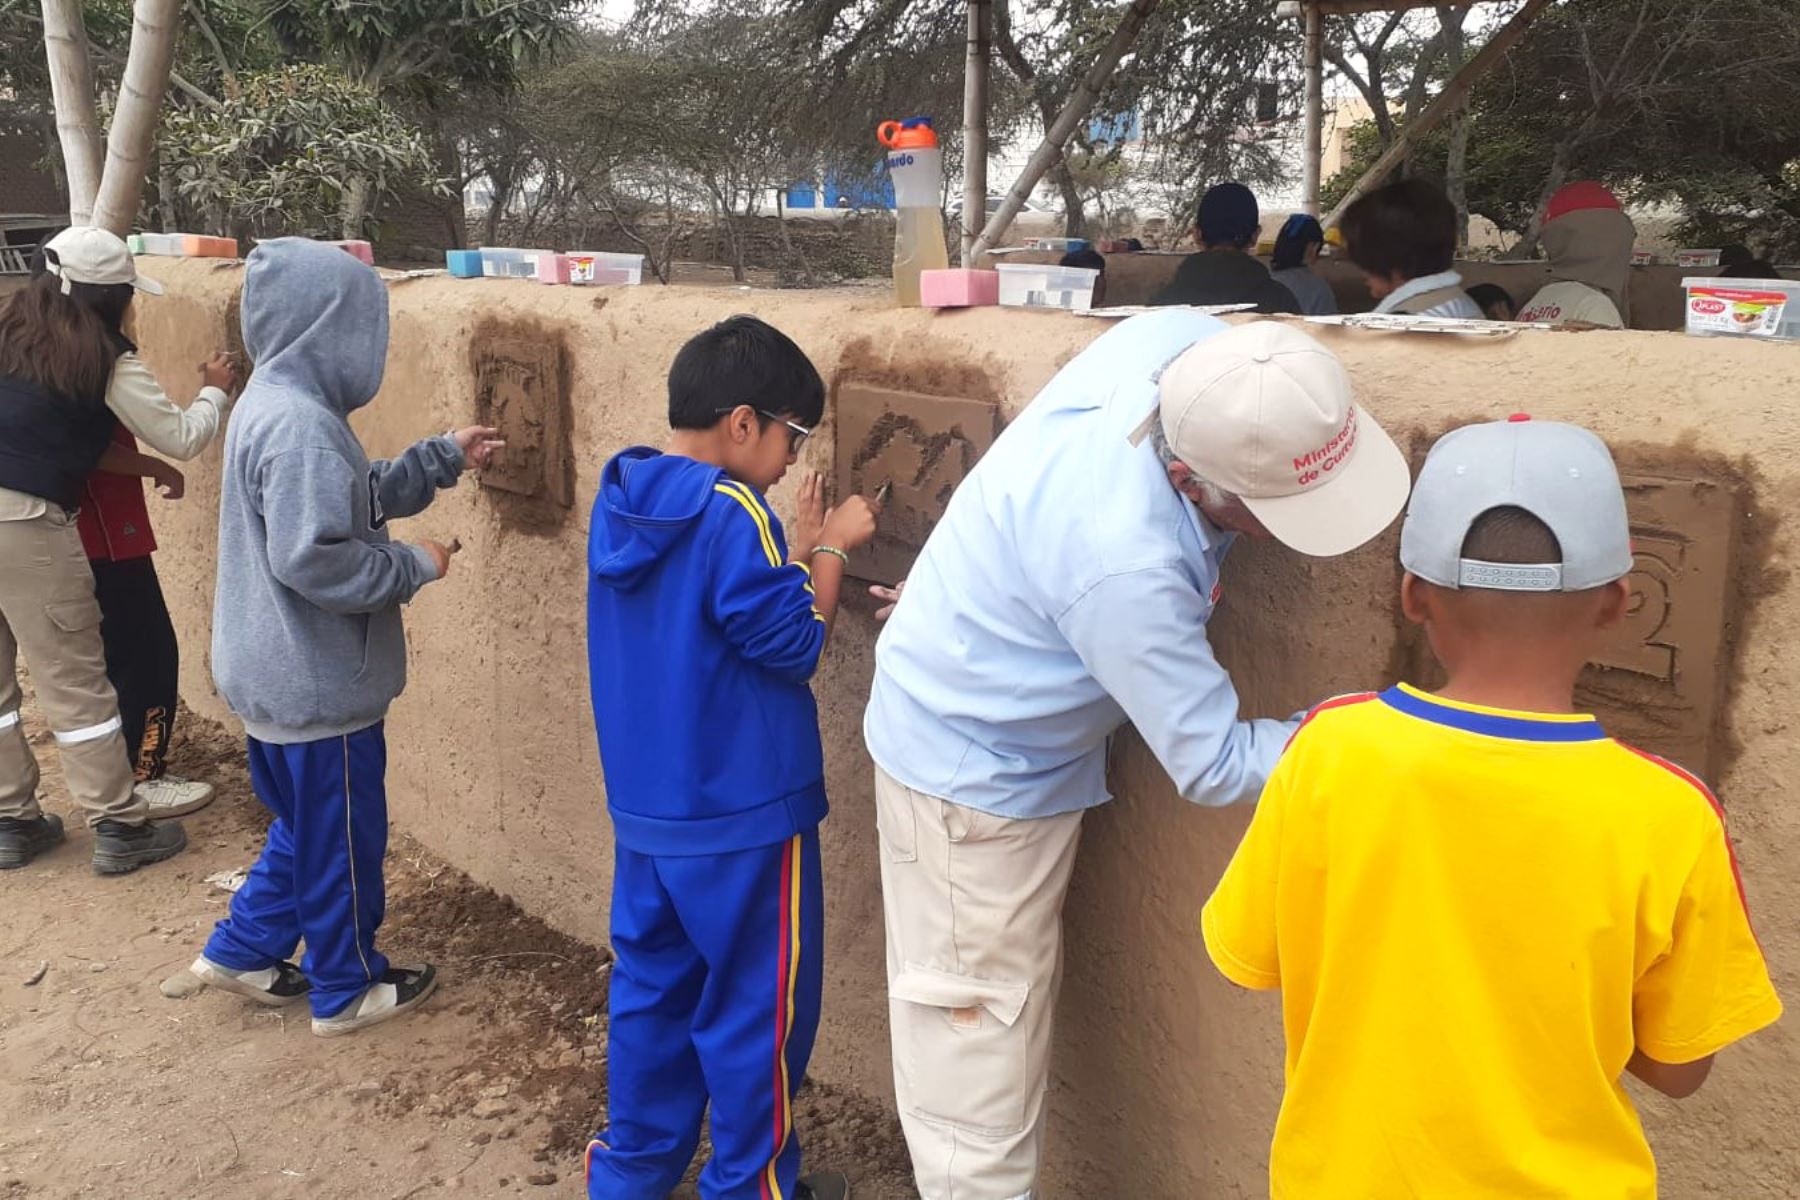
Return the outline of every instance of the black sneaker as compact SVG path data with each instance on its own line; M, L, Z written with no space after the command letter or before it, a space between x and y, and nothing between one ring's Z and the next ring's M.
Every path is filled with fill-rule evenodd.
M322 1037L342 1036L406 1013L419 1006L434 992L438 981L435 966L427 964L417 968L389 968L380 980L344 1009L328 1018L314 1018L312 1022L313 1033Z
M62 842L65 836L63 820L54 814L41 814L37 818L28 820L15 818L0 819L0 870L15 869L25 866L34 858Z
M128 873L142 866L172 858L186 848L187 840L181 825L177 821L147 822L135 826L109 818L94 825L95 842L93 856L93 868L97 874L112 875Z
M851 1189L847 1177L841 1173L828 1171L809 1174L798 1179L795 1195L796 1200L849 1200Z
M283 959L271 967L258 970L235 970L213 962L201 954L191 966L189 972L209 986L238 995L268 1006L283 1006L306 998L310 991L310 983L297 965Z

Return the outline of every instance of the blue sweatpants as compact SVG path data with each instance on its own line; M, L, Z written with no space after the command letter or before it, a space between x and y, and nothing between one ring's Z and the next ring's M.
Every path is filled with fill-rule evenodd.
M703 1200L792 1200L802 1157L793 1126L792 1097L804 1077L817 1032L822 981L823 905L818 831L814 829L772 846L711 856L657 857L616 849L611 928L614 963L610 987L608 1123L587 1149L587 1194L591 1200L664 1200L679 1182L696 1150L709 1101L713 1156L698 1181Z
M275 814L263 852L232 901L228 916L217 924L203 952L214 963L237 970L259 970L291 957L303 937L306 954L300 965L310 983L310 1004L314 1017L332 1017L353 1002L387 970L388 962L373 946L385 909L383 866L389 827L385 787L386 747L382 723L349 735L299 744L272 744L248 739L248 759L257 797Z

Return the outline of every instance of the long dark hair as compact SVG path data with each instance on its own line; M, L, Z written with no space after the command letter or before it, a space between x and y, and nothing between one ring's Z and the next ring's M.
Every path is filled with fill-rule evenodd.
M1307 249L1314 244L1324 244L1324 235L1319 221L1309 214L1298 213L1289 217L1278 234L1272 253L1272 266L1274 270L1283 270L1301 266Z
M120 351L117 329L99 307L62 293L62 279L40 273L25 287L0 300L0 375L22 380L67 398L103 397ZM112 304L116 308L121 320L125 306ZM93 288L94 292L111 292L111 288Z

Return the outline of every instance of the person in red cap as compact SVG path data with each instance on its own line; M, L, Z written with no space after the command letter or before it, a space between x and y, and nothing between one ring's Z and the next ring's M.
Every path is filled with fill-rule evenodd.
M1566 185L1551 196L1541 238L1550 260L1552 281L1537 292L1517 315L1519 321L1564 324L1575 322L1615 328L1626 326L1629 272L1635 241L1635 227L1613 192L1597 182L1581 181Z

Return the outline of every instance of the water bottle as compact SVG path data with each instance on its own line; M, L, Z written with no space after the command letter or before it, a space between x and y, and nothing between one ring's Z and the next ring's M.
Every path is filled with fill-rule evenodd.
M888 121L878 127L878 138L887 149L886 164L895 189L897 225L894 261L894 282L897 303L903 306L919 306L921 272L949 266L940 202L943 180L941 153L930 116L921 116L902 121Z

